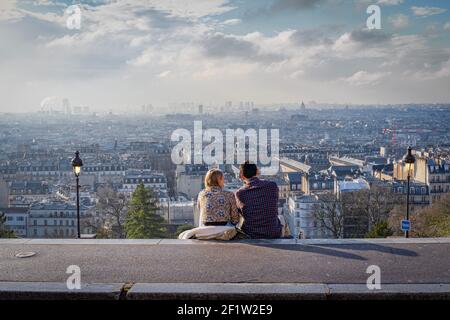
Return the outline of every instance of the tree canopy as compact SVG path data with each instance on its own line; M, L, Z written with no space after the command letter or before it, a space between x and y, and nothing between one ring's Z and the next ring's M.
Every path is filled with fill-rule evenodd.
M163 224L165 220L157 214L158 206L158 199L154 192L150 189L145 188L144 184L140 183L132 194L132 198L129 204L125 222L125 230L127 238L135 239L150 238L159 238L164 237L166 233L166 229Z

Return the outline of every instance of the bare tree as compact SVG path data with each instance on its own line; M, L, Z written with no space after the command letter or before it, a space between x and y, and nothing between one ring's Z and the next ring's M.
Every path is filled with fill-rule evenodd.
M125 195L116 191L109 187L102 187L97 191L98 201L96 206L97 214L98 212L97 219L94 224L97 230L104 229L108 224L111 228L113 238L124 238L125 236L124 225L126 216L128 201Z
M396 194L392 193L391 189L388 187L374 185L368 190L363 190L355 192L352 192L346 201L349 212L355 215L359 215L364 218L361 221L367 220L367 225L365 226L369 232L379 224L388 220L390 212L394 209L395 206L401 203L401 197Z
M319 197L320 203L316 205L313 212L316 219L324 228L331 232L334 238L342 238L344 234L344 217L341 203L334 195L330 194L325 194L320 196Z

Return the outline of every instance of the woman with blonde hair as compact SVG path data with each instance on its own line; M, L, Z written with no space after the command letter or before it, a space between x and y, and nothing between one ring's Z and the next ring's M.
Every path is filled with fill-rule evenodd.
M233 193L223 189L225 183L224 180L224 175L222 171L218 169L210 169L205 176L205 189L200 192L198 196L198 206L200 213L200 226L224 226L231 223L231 224L236 225L239 221L239 214L237 209L235 197Z

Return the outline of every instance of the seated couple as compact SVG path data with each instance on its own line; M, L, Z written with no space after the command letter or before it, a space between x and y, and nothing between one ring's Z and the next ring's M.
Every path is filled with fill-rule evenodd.
M226 240L235 236L237 227L248 238L260 239L264 238L269 239L284 237L288 235L287 227L282 216L278 216L278 187L276 183L258 178L259 171L256 165L246 162L240 166L240 177L246 184L233 194L229 191L223 190L224 184L224 173L218 169L209 170L205 177L205 189L200 192L198 198L198 207L200 211L200 227L193 230L200 230L209 226L214 226L217 228L209 228L215 230L221 230L220 226L228 228L222 229L232 231L231 236L217 237L217 239Z

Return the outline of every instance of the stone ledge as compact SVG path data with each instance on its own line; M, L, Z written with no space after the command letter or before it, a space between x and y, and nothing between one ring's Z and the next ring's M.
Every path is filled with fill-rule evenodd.
M384 284L380 290L369 290L365 284L342 284L260 283L135 283L126 293L123 289L126 284L117 283L105 284L95 283L82 285L81 290L68 290L65 283L47 282L0 282L0 300L386 300L390 299L399 300L450 300L450 284Z
M450 300L450 284L386 284L379 290L369 290L365 284L257 284L209 283L205 284L185 283L181 284L171 283L136 283L128 292L126 300L181 300L185 299L194 300L262 300L266 299L275 300L369 300L393 299L414 300Z
M68 289L65 283L53 282L0 282L0 300L118 300L122 291L123 284L119 283L103 284L98 283L86 284L82 284L79 290L76 289L72 290Z
M323 284L254 284L236 283L137 283L128 291L127 300L182 300L186 299L201 300L238 300L247 299L258 300L262 299L285 300L321 300L326 299L327 287Z
M381 285L381 290L368 290L367 285L355 284L329 284L329 297L334 300L370 300L374 299L381 300L395 299L408 300L450 300L450 284L387 284Z
M423 244L450 243L450 238L387 238L385 239L298 239L255 239L232 241L199 240L159 239L0 239L0 244L17 244L40 245L104 245L108 244L115 245L181 245L204 244L212 244L216 243L227 244L260 244L283 245L325 245L368 244Z
M376 241L339 240L339 243L321 241L316 245L304 242L300 244L285 244L286 240L239 242L223 242L172 240L166 244L149 240L104 240L100 242L91 240L65 240L61 242L47 239L46 244L33 244L31 239L26 244L8 243L0 243L0 281L9 282L65 282L67 278L66 270L69 265L78 265L82 272L82 283L237 283L274 283L279 284L294 283L356 283L365 284L368 277L367 266L378 265L382 271L382 283L400 284L415 283L450 283L450 243L427 242L423 244L409 243L380 243ZM29 258L18 258L17 254L22 252L33 252L37 254Z

